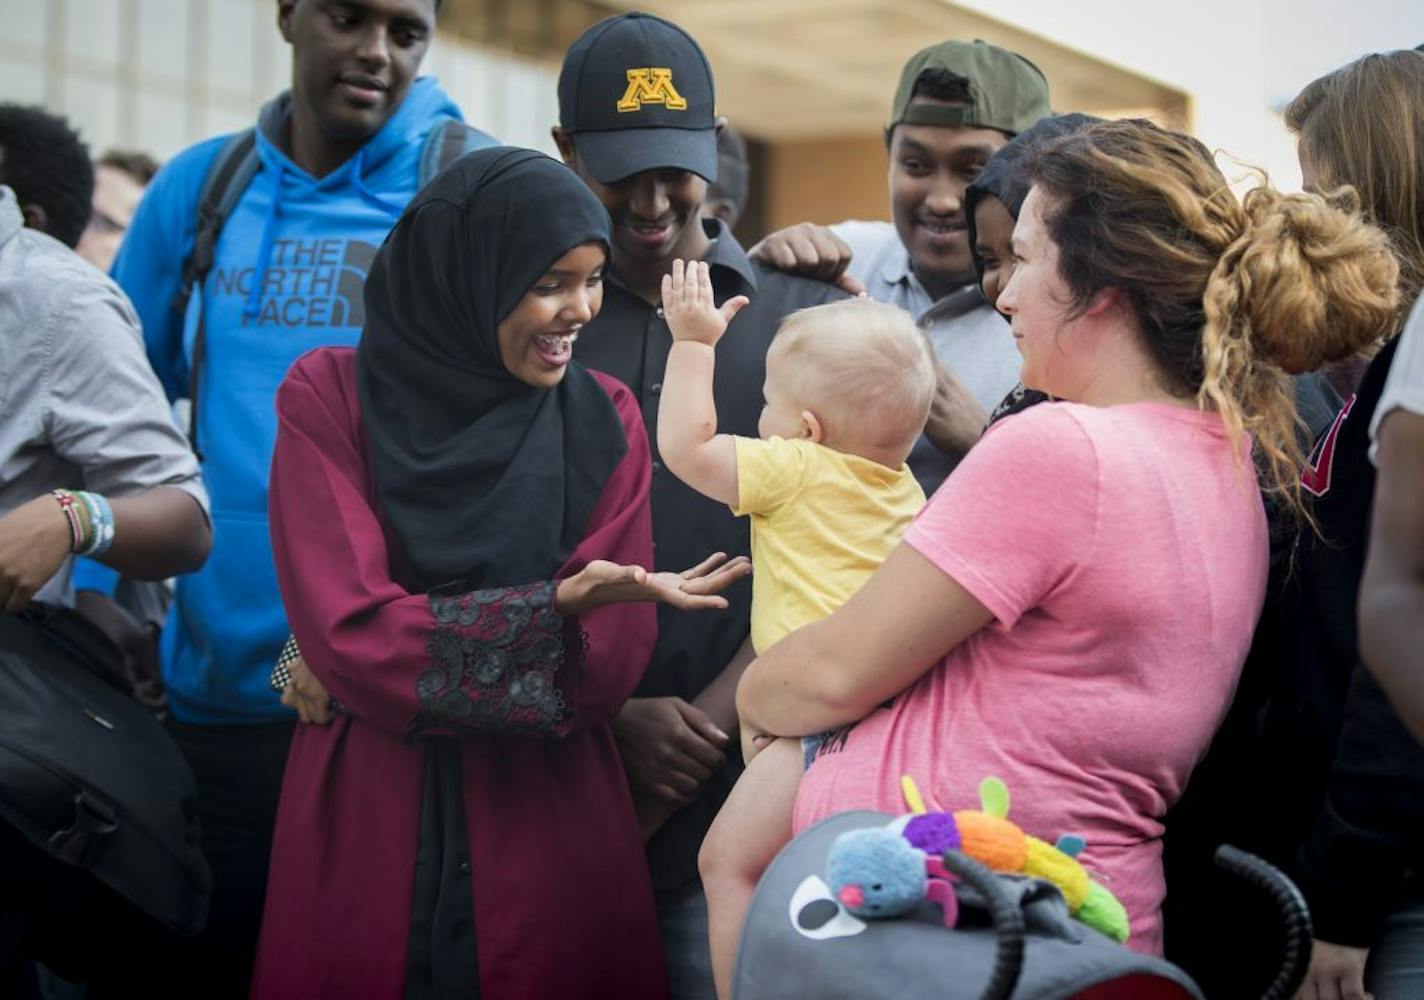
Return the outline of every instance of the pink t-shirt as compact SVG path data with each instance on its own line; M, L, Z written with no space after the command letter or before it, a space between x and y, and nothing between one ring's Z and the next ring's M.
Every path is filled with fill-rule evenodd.
M1132 946L1144 952L1161 952L1161 817L1177 798L1229 706L1264 598L1268 556L1265 512L1248 463L1237 459L1218 416L1153 402L1104 408L1053 402L996 423L938 491L906 534L905 541L981 601L997 620L966 640L893 702L858 723L840 750L818 758L802 779L795 817L797 830L838 811L863 807L903 813L899 777L909 773L943 809L978 809L978 783L988 775L1005 780L1013 800L1009 817L1031 834L1051 841L1063 832L1081 834L1089 845L1080 860L1118 895L1132 920Z

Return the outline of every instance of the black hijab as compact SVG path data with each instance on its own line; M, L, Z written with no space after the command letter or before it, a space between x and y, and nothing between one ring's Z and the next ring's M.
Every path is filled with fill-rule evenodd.
M985 268L976 248L977 233L974 215L978 201L987 194L998 197L1013 218L1017 219L1031 186L1031 173L1034 157L1050 142L1075 133L1103 119L1079 112L1042 118L1029 128L1015 136L989 159L976 179L967 188L965 196L965 211L970 251L976 272L981 283Z
M424 590L457 581L472 588L519 585L553 577L582 537L589 516L608 478L628 450L621 421L605 391L581 365L571 364L556 389L538 389L512 376L501 361L496 329L542 275L570 249L592 241L609 247L609 218L596 196L564 165L531 150L498 147L465 155L440 174L411 202L375 257L365 288L366 321L356 356L359 399L380 507L399 544L414 584Z

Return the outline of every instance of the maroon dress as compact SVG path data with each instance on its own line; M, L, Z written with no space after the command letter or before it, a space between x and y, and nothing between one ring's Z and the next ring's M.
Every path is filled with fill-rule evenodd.
M651 889L627 783L608 725L644 672L656 635L652 604L615 604L574 619L553 612L553 581L440 596L408 592L394 576L362 433L352 349L314 351L295 365L277 395L279 429L271 482L272 531L278 576L293 632L312 671L344 708L330 725L298 725L285 773L253 989L259 998L399 998L405 995L427 735L457 735L468 849L478 981L468 993L488 998L664 997L667 989ZM636 402L620 382L595 374L623 421L629 450L605 485L582 540L558 576L573 574L594 558L651 566L650 453Z

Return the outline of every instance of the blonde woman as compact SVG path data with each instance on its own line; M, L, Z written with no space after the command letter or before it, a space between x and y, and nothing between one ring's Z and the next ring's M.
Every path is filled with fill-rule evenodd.
M1309 973L1300 995L1307 1000L1413 997L1424 995L1424 887L1416 875L1424 852L1424 753L1410 736L1381 690L1361 665L1362 648L1387 625L1411 627L1417 645L1420 624L1367 615L1357 627L1356 613L1375 491L1375 473L1370 454L1370 430L1392 407L1386 387L1408 377L1408 354L1395 336L1424 282L1424 52L1400 51L1367 56L1309 84L1287 109L1286 122L1297 134L1306 187L1326 192L1345 186L1358 191L1365 214L1385 232L1399 267L1399 307L1379 348L1335 423L1317 444L1303 479L1317 531L1303 532L1281 607L1281 627L1274 645L1272 695L1264 716L1262 758L1268 770L1260 825L1271 838L1264 848L1295 877L1311 906L1316 941ZM1386 509L1387 516L1419 507L1417 494ZM1394 534L1401 550L1406 537L1387 518L1377 528Z

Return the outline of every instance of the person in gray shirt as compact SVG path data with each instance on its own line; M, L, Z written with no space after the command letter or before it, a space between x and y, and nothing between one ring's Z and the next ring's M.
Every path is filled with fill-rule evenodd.
M781 269L837 282L847 289L909 310L931 341L941 370L930 421L908 462L927 494L934 491L980 435L990 412L1017 383L1021 359L1009 330L979 291L968 243L964 206L965 190L992 155L1019 132L1050 112L1048 85L1041 72L1022 56L983 42L945 41L918 52L903 68L886 131L892 221L848 221L829 227L804 223L772 233L751 249L752 259Z
M193 454L172 421L166 399L144 355L136 313L118 287L59 240L24 225L25 216L14 190L0 183L0 341L5 344L5 364L0 370L0 608L15 613L35 597L64 605L74 603L69 577L73 554L87 551L121 572L140 579L159 579L199 568L211 545L206 496ZM5 180L5 162L0 159L0 181Z

